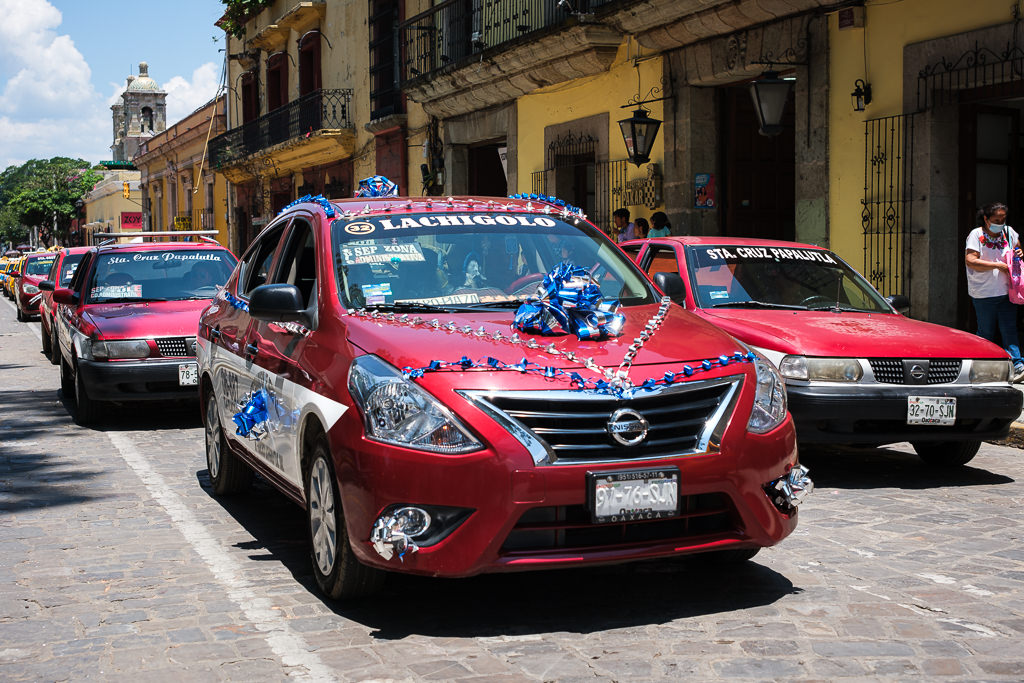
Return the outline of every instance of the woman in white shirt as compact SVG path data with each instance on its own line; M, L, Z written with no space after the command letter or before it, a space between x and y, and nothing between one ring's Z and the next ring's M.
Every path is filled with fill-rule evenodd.
M979 226L969 233L966 243L965 260L969 294L972 300L978 321L977 335L995 343L1001 342L1013 362L1014 369L1012 381L1017 382L1024 380L1024 360L1021 356L1017 328L1017 309L1008 299L1009 269L1005 260L1006 252L1013 251L1018 258L1022 255L1018 235L1014 229L1006 224L1007 206L1001 203L993 203L982 207L978 214Z

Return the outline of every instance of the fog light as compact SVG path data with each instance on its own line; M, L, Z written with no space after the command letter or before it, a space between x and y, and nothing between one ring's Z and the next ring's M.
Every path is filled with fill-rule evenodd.
M796 465L784 476L765 485L764 489L774 505L781 511L787 513L793 512L813 490L814 486L812 481L808 476L809 470L801 465Z
M381 515L375 522L370 535L370 540L375 551L386 560L390 560L397 553L400 560L404 561L404 554L418 552L419 546L413 541L413 537L423 535L431 526L431 516L427 511L416 507L402 507Z

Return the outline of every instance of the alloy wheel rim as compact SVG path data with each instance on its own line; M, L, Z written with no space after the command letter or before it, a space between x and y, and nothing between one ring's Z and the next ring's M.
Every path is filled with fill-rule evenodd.
M220 424L216 412L215 396L211 394L208 398L207 403L206 428L206 445L208 469L211 479L215 479L219 475L221 454L220 451Z
M308 509L313 550L317 566L324 577L330 574L335 564L337 545L337 531L335 521L334 500L329 468L323 458L318 458L311 469L310 476Z

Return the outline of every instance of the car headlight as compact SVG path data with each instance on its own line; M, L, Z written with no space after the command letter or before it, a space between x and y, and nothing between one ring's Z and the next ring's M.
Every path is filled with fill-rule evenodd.
M780 363L779 370L782 376L788 379L809 380L839 382L857 382L863 377L863 371L861 365L856 359L841 358L810 358L803 356L788 355L784 357Z
M145 358L150 355L150 346L146 340L126 340L122 341L92 341L91 346L91 354L94 359L132 359Z
M777 427L786 419L787 401L784 385L780 374L771 363L757 356L754 362L757 376L757 384L753 408L748 423L748 431L759 434L763 434Z
M972 361L969 377L971 383L1006 382L1010 378L1012 366L1010 360L999 360L976 360Z
M30 284L24 284L22 288L24 293L32 295L36 294L40 291L37 286Z
M482 449L482 445L457 419L447 408L413 382L405 378L402 373L376 356L368 355L357 358L352 364L349 376L349 390L364 414L367 438L416 449L448 454L465 453Z

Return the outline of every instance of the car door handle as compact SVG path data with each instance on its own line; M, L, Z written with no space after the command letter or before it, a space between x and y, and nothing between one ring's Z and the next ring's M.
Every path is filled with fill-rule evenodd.
M210 339L214 341L219 340L221 336L221 332L219 327L210 330Z
M248 357L255 357L258 353L258 349L256 345L252 343L250 343L245 346L245 355Z

